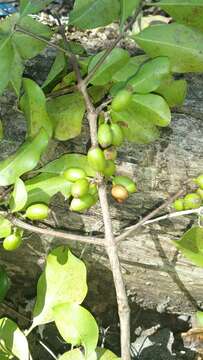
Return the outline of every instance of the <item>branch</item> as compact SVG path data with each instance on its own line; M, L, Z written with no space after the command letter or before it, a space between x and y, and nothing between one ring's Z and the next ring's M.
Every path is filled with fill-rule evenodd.
M159 217L151 219L152 220L145 221L144 225L146 225L163 220L177 217L182 216L193 214L197 214L199 215L203 214L203 207L201 207L199 208L190 210L186 210L177 212L169 213Z
M5 211L0 211L0 214L4 216L6 218L15 226L25 230L44 235L52 236L58 238L59 238L70 241L76 241L90 244L104 246L104 242L103 240L96 237L94 237L78 235L59 230L55 230L50 227L43 228L39 226L34 225L20 219L12 215Z
M168 199L161 205L157 208L147 215L141 220L137 223L125 229L123 233L116 237L116 242L118 242L122 241L127 238L130 234L140 227L146 224L147 221L151 219L158 214L161 210L165 208L169 205L186 191L182 189L180 190Z
M126 35L126 33L131 27L134 23L136 19L139 14L143 4L143 1L141 1L140 4L136 10L136 11L130 22L125 26L124 30L115 40L108 49L107 48L103 55L95 65L89 73L84 80L85 84L87 85L97 71L104 62L109 55L112 51L117 45Z

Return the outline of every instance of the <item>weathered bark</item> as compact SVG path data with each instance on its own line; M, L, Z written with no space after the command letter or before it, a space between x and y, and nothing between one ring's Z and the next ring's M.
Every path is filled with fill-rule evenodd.
M153 144L147 145L126 144L119 149L118 166L118 172L133 176L138 184L138 192L130 197L124 205L119 205L111 200L111 211L114 230L117 235L122 228L135 222L141 217L152 210L169 196L180 188L183 182L198 175L203 169L202 137L203 131L203 75L188 76L189 88L187 99L183 107L173 114L173 120L171 126L163 130L160 139ZM167 309L172 312L192 312L203 300L203 270L193 265L181 256L176 254L176 249L170 240L177 239L196 219L194 215L165 221L144 227L119 245L119 253L128 291L131 301L149 307L158 307L159 311L163 304L167 304ZM17 252L11 253L0 250L1 263L5 264L13 280L12 296L18 296L18 290L24 298L34 296L36 282L44 262L44 258L50 249L63 242L53 238L42 238L35 235L26 238L23 246ZM83 258L89 265L89 286L91 293L89 303L94 304L97 314L104 312L108 306L115 303L114 291L109 291L113 287L111 274L108 268L109 264L104 250L100 247L75 243L69 244L79 256L84 251ZM5 138L0 144L1 159L5 157L16 149L22 141L25 134L25 123L20 113L16 111L12 97L8 94L1 99L0 109L5 128ZM102 219L100 209L97 205L87 213L83 215L69 212L60 195L53 204L60 227L70 230L89 233L103 231ZM53 141L44 158L44 162L57 157L63 152L86 152L86 129L85 125L81 136L70 142L58 143Z

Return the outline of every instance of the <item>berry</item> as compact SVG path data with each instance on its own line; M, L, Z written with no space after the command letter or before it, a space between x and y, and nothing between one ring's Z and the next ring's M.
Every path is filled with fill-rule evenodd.
M124 137L123 132L120 126L119 125L114 123L115 124L111 124L112 138L112 144L115 146L119 146L123 143L124 139Z
M29 218L31 220L43 220L47 218L49 213L49 207L47 205L39 203L40 204L34 204L27 208L25 215L25 217Z
M121 89L116 95L112 102L112 104L111 106L113 111L118 112L123 110L126 109L130 102L132 95L133 94L129 91L125 89Z
M105 168L103 172L104 175L109 177L110 176L114 175L116 170L116 167L114 162L112 161L114 160L108 160L107 159Z
M134 181L128 177L126 176L116 176L113 180L113 184L116 185L121 185L125 187L128 192L129 193L133 193L137 191L136 185Z
M200 197L197 193L190 193L192 194L187 194L184 199L184 209L186 210L198 208L202 205L201 204L202 201Z
M202 190L203 188L203 174L199 175L195 180L195 182Z
M103 173L104 170L106 165L106 162L103 151L98 147L93 147L89 149L87 156L88 162L91 167L96 171Z
M78 180L86 177L86 174L84 170L80 168L74 167L76 168L70 168L66 170L63 174L63 176L64 176L66 180L73 182L74 182Z
M20 247L20 246L22 242L22 238L20 234L16 233L17 234L12 234L5 238L3 242L3 248L8 251L12 251L15 250Z
M117 156L117 151L115 147L112 146L104 150L104 155L106 160L115 160Z
M71 189L71 193L73 197L78 198L85 195L88 192L89 188L89 183L87 179L83 178L78 180L73 184Z
M112 188L111 193L115 200L120 203L124 202L128 197L129 196L128 192L124 186L120 185L114 185Z
M105 124L100 125L98 131L98 141L101 147L104 148L105 148L111 145L112 143L112 138L113 138L110 126L109 125L104 123Z
M176 199L172 205L173 207L176 211L180 211L184 210L184 199L178 199L177 200Z
M72 211L81 212L86 210L92 206L95 202L95 197L89 193L79 198L73 198L72 202L71 200L70 209Z

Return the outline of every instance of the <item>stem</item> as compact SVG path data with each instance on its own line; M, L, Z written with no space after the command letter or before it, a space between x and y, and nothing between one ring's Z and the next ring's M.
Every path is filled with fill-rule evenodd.
M197 209L187 210L176 212L171 213L167 214L164 215L147 221L145 221L144 225L146 225L163 220L171 218L180 217L178 216L183 216L191 214L198 214L202 213L203 209L203 207L201 207Z

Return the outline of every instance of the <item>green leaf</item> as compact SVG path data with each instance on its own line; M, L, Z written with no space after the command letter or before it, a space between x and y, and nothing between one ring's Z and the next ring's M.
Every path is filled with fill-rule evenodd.
M186 97L187 91L187 81L183 79L178 80L174 80L171 76L164 80L163 80L161 84L157 90L156 88L156 93L160 94L166 101L171 108L175 106L179 106L183 104Z
M50 162L38 170L41 172L56 174L61 174L66 170L73 167L77 167L81 168L86 172L87 176L93 177L96 176L96 172L89 166L86 155L74 153L69 153L71 154L67 154L63 155L57 159Z
M27 207L32 204L41 202L46 204L48 205L50 201L51 197L52 197L59 192L63 194L66 199L70 197L71 193L71 187L72 183L68 181L62 176L56 176L53 174L49 174L43 173L39 175L34 177L30 180L25 181L26 188L28 195L26 206Z
M110 88L109 84L105 86L92 86L88 88L88 92L92 99L93 103L97 103L103 99L105 95L109 92L109 88Z
M129 105L128 108L121 112L111 112L112 118L115 122L124 123L123 130L126 138L130 141L140 144L146 144L155 141L159 136L159 132L157 128L152 121L151 121L142 114L141 111L138 111L137 104L134 100L135 95L133 95L132 100ZM145 94L141 96L146 96Z
M135 94L133 97L133 101L137 109L137 113L139 117L139 114L147 119L151 122L158 126L164 127L169 125L171 121L171 113L168 105L164 99L160 96L155 94L144 94L146 95Z
M4 135L3 126L1 119L0 121L0 140L2 140Z
M160 2L152 4L159 7L165 11L175 20L180 23L194 27L201 31L203 31L203 4L202 0L161 0Z
M8 82L9 82L13 64L14 51L13 48L11 36L10 34L6 35L5 35L0 32L0 75L1 73L0 80L0 95L1 95L8 84Z
M49 85L55 82L60 74L63 72L67 65L65 54L60 51L59 51L56 56L55 60L45 81L42 86L42 88L45 88Z
M113 75L112 80L115 82L125 82L131 77L136 74L137 70L139 69L141 64L147 60L148 60L148 57L145 55L137 55L139 56L131 57L129 60L126 64Z
M176 241L173 241L173 242L177 248L181 251L186 258L190 260L196 265L203 267L203 228L201 227L197 227L197 226L192 228L185 233L180 240Z
M124 24L128 17L137 9L140 4L141 0L120 0L121 4L121 8L120 23L120 28L123 29Z
M156 58L148 61L143 64L135 75L128 81L127 85L128 85L132 88L134 92L144 94L154 91L160 86L162 79L168 75L170 71L170 63L168 58L166 57L158 57Z
M49 116L52 121L54 128L54 135L57 140L64 141L75 137L81 134L81 130L82 122L85 111L85 105L83 97L78 93L69 94L52 99L47 102L47 108Z
M203 327L203 312L201 311L197 311L195 315L196 315L197 328L198 327Z
M13 154L8 157L4 160L0 162L0 186L7 186L15 183L18 178L25 173L33 169L38 163L41 155L46 148L48 144L48 136L44 129L41 129L37 135L33 139L29 139L19 147L19 149Z
M88 310L79 305L75 303L63 303L65 304L56 305L53 310L54 312L54 317L56 325L61 335L66 342L71 344L74 346L78 345L82 345L85 349L85 356L87 360L89 354L94 351L97 345L99 332L97 324L94 318Z
M20 15L23 16L30 14L38 13L38 12L42 10L54 0L20 0Z
M13 213L16 212L17 212L23 209L27 201L27 193L25 185L23 181L19 178L15 183L14 189L11 195L11 198L9 204L10 208Z
M164 56L168 56L171 63L173 73L174 72L184 73L187 72L203 72L203 34L202 34L194 29L188 27L177 23L173 23L168 25L157 25L151 26L144 30L138 34L133 36L134 39L141 48L151 57Z
M49 136L51 138L53 131L53 126L48 114L46 106L46 98L42 90L37 83L30 79L23 79L23 85L25 93L20 100L20 106L24 113L27 121L27 132L28 136L33 137L38 133L41 128L44 128Z
M52 251L48 256L45 269L38 282L37 289L37 298L33 314L33 323L32 328L40 324L45 324L54 320L53 307L62 303L68 302L81 303L84 299L87 293L86 274L86 268L83 262L72 254L67 246L60 246ZM75 285L79 284L79 286Z
M95 28L107 25L111 23L119 17L120 5L118 0L75 0L74 7L70 14L70 24L82 29L88 29Z
M4 238L10 235L11 233L12 226L9 220L8 220L2 216L0 214L0 238Z
M14 355L17 359L22 360L29 360L29 350L27 340L24 334L20 330L15 322L5 317L0 319L0 356L2 360L4 360L4 355L6 360L7 359L11 359Z
M111 351L107 349L103 348L97 348L96 350L97 358L95 359L102 360L118 360L122 358L119 358Z
M20 94L20 92L22 81L22 77L24 69L24 65L23 64L20 56L17 50L15 48L14 56L13 65L11 70L10 83L13 89L17 96L18 98Z
M35 38L29 35L16 31L13 35L13 40L18 50L18 51L23 59L29 59L34 57L40 53L47 45L42 41ZM29 16L24 16L26 17L21 18L18 24L20 27L27 31L44 38L48 41L51 39L52 33L51 29L48 26L41 23Z
M124 66L128 63L129 59L129 54L127 51L120 48L115 48L106 59L93 77L90 82L94 85L104 85L108 83L112 80L113 75ZM105 51L103 51L94 56L89 65L88 72L90 72L98 62L103 55Z
M82 353L79 349L75 349L70 351L69 351L65 353L61 356L60 356L58 360L83 360L85 359L83 354Z

